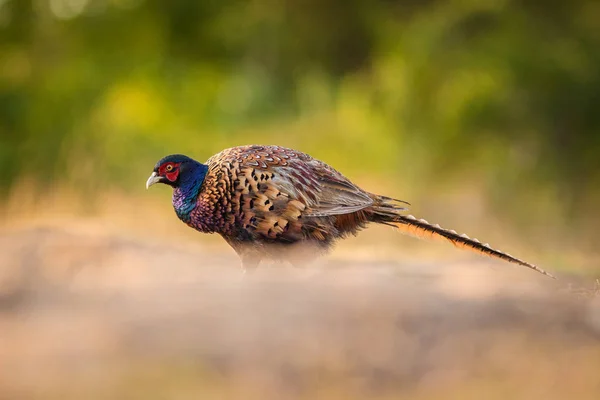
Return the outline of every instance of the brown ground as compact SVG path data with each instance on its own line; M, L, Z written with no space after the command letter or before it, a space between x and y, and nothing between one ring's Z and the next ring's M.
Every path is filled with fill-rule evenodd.
M432 261L398 256L392 261L362 261L366 253L337 253L319 265L302 271L270 264L251 277L241 279L235 254L192 242L160 241L113 234L45 227L25 227L0 230L0 399L460 399L600 399L600 296L596 297L590 284L584 296L530 270L504 265L475 256L468 262Z

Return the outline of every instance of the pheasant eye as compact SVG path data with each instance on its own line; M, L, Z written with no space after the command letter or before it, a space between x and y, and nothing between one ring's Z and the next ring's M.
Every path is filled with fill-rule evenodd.
M168 164L165 169L166 169L167 172L169 172L173 170L173 166L172 164Z

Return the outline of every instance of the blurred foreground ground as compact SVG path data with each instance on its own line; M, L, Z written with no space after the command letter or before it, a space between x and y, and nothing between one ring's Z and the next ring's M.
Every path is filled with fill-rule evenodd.
M205 245L203 240L180 244L173 240L134 239L132 235L91 232L68 228L23 226L0 230L0 399L436 399L600 399L600 299L588 281L582 294L531 271L475 257L470 262L434 261L397 256L393 262L339 253L306 270L268 264L255 275L242 279L235 254Z

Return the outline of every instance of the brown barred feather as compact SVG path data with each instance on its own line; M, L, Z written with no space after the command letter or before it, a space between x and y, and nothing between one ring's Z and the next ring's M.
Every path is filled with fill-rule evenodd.
M404 233L419 238L428 239L442 238L447 240L459 248L468 249L491 257L495 257L509 262L524 266L539 272L554 279L556 279L553 275L542 269L534 265L514 257L507 253L491 248L488 243L481 243L477 238L471 238L465 234L459 234L453 230L447 230L437 225L433 225L422 219L417 219L411 215L397 217L399 220L391 224Z

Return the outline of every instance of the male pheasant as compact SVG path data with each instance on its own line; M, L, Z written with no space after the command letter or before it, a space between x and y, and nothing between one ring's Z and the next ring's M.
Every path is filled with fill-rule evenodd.
M212 156L204 165L184 155L170 155L159 160L146 183L147 188L156 183L163 183L173 187L173 206L178 217L189 226L201 232L220 234L240 256L244 271L255 269L263 258L285 259L294 264L329 249L335 241L356 233L372 222L388 225L419 237L442 237L458 247L466 248L530 268L548 276L552 275L535 266L466 236L405 214L406 202L364 191L327 164L301 152L277 146L250 145L230 148Z

